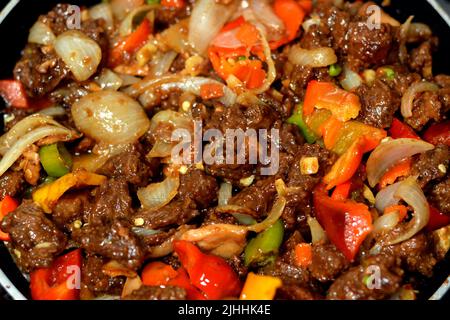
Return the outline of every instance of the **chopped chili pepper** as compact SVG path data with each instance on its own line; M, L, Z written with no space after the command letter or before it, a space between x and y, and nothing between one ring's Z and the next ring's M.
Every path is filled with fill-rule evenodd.
M295 261L298 267L308 267L312 262L312 248L310 244L306 243L300 243L295 246Z
M0 205L0 225L5 216L7 215L16 209L18 205L17 201L11 197L7 195L1 200ZM0 229L0 240L5 241L10 241L10 237L9 234L4 232Z
M399 216L399 221L400 221L404 220L407 216L407 207L403 205L393 205L386 208L385 207L384 214L386 214L394 212L398 212Z
M47 145L40 148L39 153L40 160L43 167L49 176L54 177L60 177L70 172L72 165L72 159L70 154L62 143L56 143L55 144Z
M389 129L390 136L395 139L402 138L406 138L419 139L420 141L420 137L415 133L413 129L396 118L394 118L392 122L391 126Z
M278 288L282 286L282 282L279 278L270 276L260 275L255 274L251 271L248 275L241 293L240 298L242 300L272 300L274 297Z
M30 273L30 283L31 295L34 300L74 300L79 299L79 282L81 263L82 259L81 254L81 249L76 249L56 259L50 268L40 268Z
M333 148L337 141L339 136L339 134L344 124L333 116L331 116L320 126L320 130L322 133L323 138L324 142L326 148L330 150Z
M237 275L224 259L213 255L208 255L203 253L193 244L188 241L174 241L174 250L178 255L182 265L186 270L189 276L191 283L197 288L201 290L207 299L221 299L221 298L237 296L240 292L241 286L239 279Z
M136 52L139 48L143 46L148 39L151 32L151 25L148 19L144 19L134 32L129 35L116 46L112 49L110 56L110 66L116 66L124 61L124 54L130 55Z
M185 0L161 0L161 6L165 7L172 8L180 9L185 7L186 5Z
M431 143L435 145L440 144L444 144L448 146L450 146L450 121L447 121L443 122L434 124L428 128L425 132L423 136L426 141Z
M450 224L450 215L447 215L442 212L441 212L436 208L430 205L429 206L429 210L430 214L429 221L426 227L425 226L426 231L433 231Z
M348 181L346 182L335 187L335 188L331 196L332 199L337 200L344 200L348 198L352 185L351 181Z
M380 189L384 188L388 185L392 184L400 177L404 176L408 176L411 170L411 162L412 164L411 158L407 158L402 160L395 165L385 173L381 179L380 178L379 185Z
M360 246L366 237L372 230L372 218L367 206L361 203L356 202L352 200L335 200L329 197L326 190L325 185L321 184L313 191L313 200L315 213L319 222L326 232L327 236L334 244L345 256L348 260L353 261L358 251Z
M326 82L321 82L313 80L308 83L305 95L303 111L305 115L312 115L314 108L330 110L337 119L344 122L350 119L357 117L361 108L361 105L358 96L337 87L334 83Z
M200 88L200 94L201 98L205 100L217 98L222 97L224 94L223 89L223 85L219 84L212 83L208 84L203 84Z
M29 106L26 91L21 81L15 80L0 80L0 94L3 98L8 106L19 108L28 108Z
M301 5L297 2L293 0L275 0L273 7L275 14L283 21L285 28L286 35L278 41L271 41L269 44L271 49L273 50L291 41L296 37L305 16L305 11Z

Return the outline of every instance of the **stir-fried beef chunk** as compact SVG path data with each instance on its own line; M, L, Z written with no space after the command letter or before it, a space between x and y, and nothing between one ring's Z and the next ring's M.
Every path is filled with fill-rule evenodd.
M95 294L120 294L124 281L123 277L111 277L106 274L102 271L103 266L107 263L107 260L98 255L88 254L84 260L81 270L81 279L82 285L86 286L88 290Z
M62 252L65 248L67 241L65 234L57 228L53 222L47 218L44 212L37 205L30 201L24 200L20 206L13 212L5 217L2 222L1 227L3 231L9 233L11 240L11 245L18 265L25 271L29 271L35 268L48 267L56 256Z
M450 215L450 179L448 176L447 179L435 185L433 185L429 195L431 202L442 212L448 215Z
M185 289L179 287L169 286L163 287L151 286L147 286L143 285L138 289L133 291L131 294L124 297L123 300L181 300L186 299L186 293Z
M75 192L68 193L62 196L58 201L53 209L52 214L52 219L59 228L68 230L72 230L74 227L73 223L77 220L81 221L83 220L83 216L87 214L91 208L90 200L90 196L88 191L81 191Z
M204 171L200 170L191 170L184 174L180 175L180 186L178 191L178 195L180 199L190 199L197 205L199 209L203 209L209 207L216 201L217 197L218 187L217 182L215 178L207 175Z
M3 199L6 195L14 197L19 194L24 188L24 182L25 184L24 178L23 171L15 171L9 170L3 174L0 178L0 198Z
M333 244L329 243L319 243L312 246L312 263L308 268L311 273L311 276L321 282L332 281L343 271L349 267L349 261L345 257Z
M424 188L432 181L441 179L446 176L446 172L448 171L450 159L450 154L449 147L442 145L438 145L433 149L422 154L416 158L412 166L412 173L418 176L417 180L420 186Z

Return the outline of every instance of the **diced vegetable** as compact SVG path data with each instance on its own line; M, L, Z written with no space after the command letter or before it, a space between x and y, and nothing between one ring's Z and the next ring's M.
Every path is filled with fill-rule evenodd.
M427 232L428 231L433 231L441 228L450 224L450 215L447 215L441 212L433 206L429 205L429 214L430 214L428 223L426 227Z
M333 77L337 77L342 71L342 67L338 64L334 64L329 67L329 75Z
M271 49L275 49L282 45L287 43L291 41L296 37L305 16L305 10L301 7L297 1L291 0L275 0L273 7L275 14L283 21L285 28L286 36L279 40L271 42L270 45Z
M182 8L186 6L185 0L161 0L161 6L167 7L170 8L174 8L178 9Z
M403 205L393 205L386 208L385 207L384 214L388 214L393 212L397 212L399 217L399 221L401 221L407 217L407 207Z
M446 121L440 123L434 124L428 128L425 132L423 136L426 141L436 145L440 143L445 145L450 146L450 121Z
M331 196L332 199L337 200L343 200L347 199L350 193L351 185L351 181L348 181L346 182L335 187L335 188Z
M387 186L388 185L393 184L397 179L398 178L404 176L408 176L411 170L411 158L407 158L403 160L402 160L396 164L383 175L379 182L379 186L381 189Z
M382 68L382 70L384 74L388 80L394 80L395 76L395 71L391 68L387 67L383 67L385 68Z
M272 300L274 297L277 289L282 286L282 282L279 278L270 276L258 275L251 272L248 275L240 296L240 300Z
M277 220L274 224L263 232L258 234L256 237L250 240L245 249L244 256L244 262L246 266L261 266L273 262L275 258L279 248L282 242L284 233L284 229L283 224L281 220Z
M392 122L391 126L389 129L390 136L395 139L402 138L406 138L419 139L420 141L420 138L414 131L411 127L405 124L396 118L394 118Z
M316 157L302 157L300 160L300 168L301 174L308 175L316 174L317 173L319 169L319 165L318 158Z
M307 125L303 119L303 116L302 105L298 105L294 111L294 112L290 118L288 118L287 122L293 124L297 125L308 143L314 143L316 139L315 135L312 131Z
M5 101L7 105L19 108L28 108L29 106L25 89L23 85L20 81L16 80L0 80L0 94Z
M39 153L40 160L43 167L49 176L54 177L60 177L70 172L72 164L72 159L70 154L62 143L56 143L55 144L47 145L40 148Z
M345 256L348 260L353 261L358 251L360 246L366 237L372 230L372 218L367 206L361 203L358 203L352 200L335 200L329 197L327 193L324 185L320 185L313 191L313 201L317 219L325 230L328 237L334 244Z
M200 95L202 99L206 100L210 99L219 98L223 96L224 94L223 87L224 86L220 84L211 83L207 84L203 84L200 88Z
M312 263L312 247L310 244L306 243L300 243L295 246L295 261L297 265L297 266L306 268L307 267Z
M79 283L77 283L77 279L79 279L79 274L82 260L81 249L76 249L56 259L53 263L50 268L43 268L30 272L30 287L33 300L75 300L79 299Z
M0 226L2 221L5 217L7 215L16 209L18 205L17 201L11 197L7 195L6 195L0 203ZM5 241L10 241L10 237L8 233L3 232L0 228L0 240Z

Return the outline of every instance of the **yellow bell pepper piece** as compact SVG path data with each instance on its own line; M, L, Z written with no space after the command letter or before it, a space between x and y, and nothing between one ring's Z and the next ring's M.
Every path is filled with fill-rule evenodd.
M53 207L57 202L60 197L68 190L73 187L94 186L102 184L107 178L104 176L92 173L82 170L74 172L66 174L53 182L45 185L41 187L34 192L32 196L34 202L40 205L45 213L51 213Z
M240 300L271 300L274 298L276 291L282 285L282 281L279 278L270 276L258 275L251 272L248 275L242 291L240 296Z

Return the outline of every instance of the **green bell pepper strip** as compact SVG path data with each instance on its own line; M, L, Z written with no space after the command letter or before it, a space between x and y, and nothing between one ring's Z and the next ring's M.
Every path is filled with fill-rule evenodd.
M284 234L284 229L283 224L281 220L277 220L273 225L264 231L260 233L254 238L250 240L245 249L244 254L244 262L246 266L261 266L266 265L274 261L275 257L282 242Z
M72 159L70 154L64 146L65 145L58 143L54 143L56 144L47 145L40 148L39 153L41 163L44 169L50 177L60 177L70 172L72 165Z
M317 138L310 128L307 125L303 119L302 110L302 105L298 105L293 114L287 120L288 123L297 125L308 143L314 143L317 139Z

